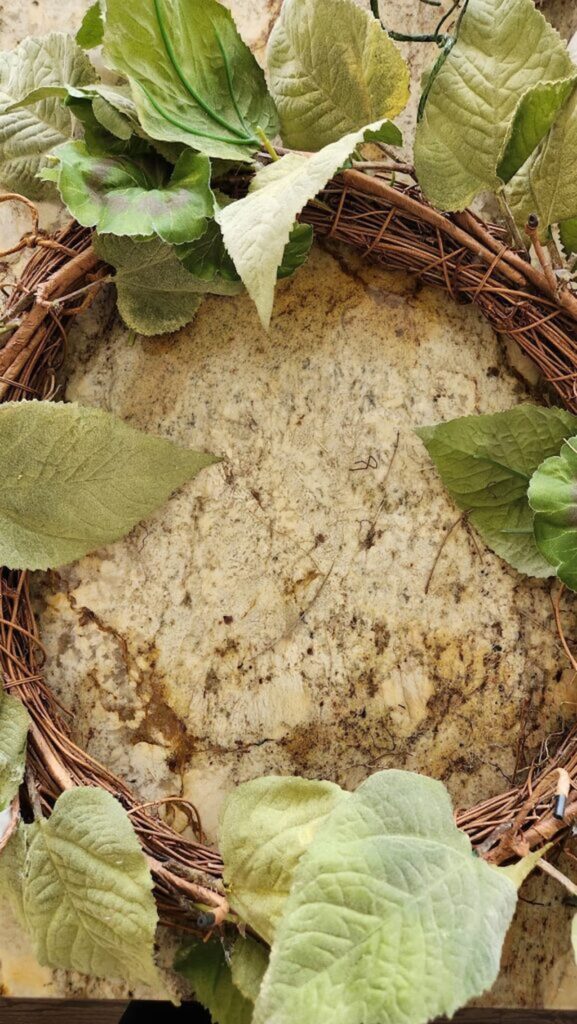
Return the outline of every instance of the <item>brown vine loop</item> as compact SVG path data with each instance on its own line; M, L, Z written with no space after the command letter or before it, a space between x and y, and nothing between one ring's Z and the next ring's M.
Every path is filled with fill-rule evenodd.
M350 244L366 256L390 268L402 269L444 290L456 300L475 303L496 330L515 339L530 356L570 410L577 412L577 298L569 291L560 292L524 255L509 248L501 228L486 225L470 212L446 216L427 205L416 186L351 170L329 183L321 195L322 203L309 203L301 217L320 234ZM0 569L0 667L5 688L21 698L33 719L27 762L41 808L47 814L61 791L75 785L99 785L115 795L128 811L153 871L161 921L195 931L198 903L211 906L215 925L225 919L228 907L222 883L222 863L218 852L198 840L182 836L157 816L125 784L74 743L67 715L43 679L44 655L30 597L28 574ZM90 232L73 222L51 239L44 239L27 264L7 304L2 321L22 317L0 351L0 401L17 401L31 396L50 400L59 394L59 374L65 348L67 326L78 310L74 297L83 292L94 295L109 272L92 250ZM570 795L563 822L554 818L552 807L561 768L567 771L577 790L577 730L572 728L552 756L546 743L543 760L529 770L524 784L457 814L457 822L484 856L498 864L563 833L577 818L577 796Z

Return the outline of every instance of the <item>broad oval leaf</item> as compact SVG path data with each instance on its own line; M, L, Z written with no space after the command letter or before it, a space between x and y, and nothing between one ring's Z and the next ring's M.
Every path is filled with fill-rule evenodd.
M423 776L392 770L370 777L348 800L338 803L322 824L298 866L255 1009L254 1024L406 1024L421 1024L440 1015L451 1015L468 1000L483 993L497 978L502 944L518 899L515 885L473 854L469 838L455 827L450 799L442 784Z
M115 280L118 309L128 327L143 335L156 335L175 331L192 321L205 294L233 295L244 289L236 274L225 275L223 267L212 275L208 263L205 277L196 277L183 267L176 254L176 250L157 239L137 242L132 239L98 235L93 242L98 255L116 268Z
M30 721L28 713L21 701L14 697L0 691L0 812L7 808L16 794L24 776L27 738Z
M94 81L96 74L88 58L71 36L60 33L53 33L41 38L26 38L14 51L0 54L0 182L4 188L11 189L33 198L44 196L50 189L38 180L37 173L44 164L46 155L73 134L74 121L71 113L53 93L67 85L83 85ZM45 90L45 96L31 106L14 109L15 105L38 90Z
M291 777L271 776L257 779L239 786L229 796L224 806L220 826L220 847L224 863L224 879L229 886L232 906L261 937L270 943L281 918L297 864L310 843L321 822L336 804L348 798L348 794L332 783Z
M84 142L70 142L57 149L54 154L59 164L43 171L43 179L55 181L62 199L71 213L83 226L96 227L99 234L109 233L121 236L148 236L156 234L165 242L181 244L194 240L203 234L214 211L214 201L210 186L210 161L205 155L187 150L182 154L174 168L170 168L160 157L148 156L133 158L127 155L107 156L92 156Z
M296 218L308 202L318 193L364 139L367 132L382 129L381 121L346 136L308 157L302 154L290 153L256 173L247 196L217 211L216 216L222 231L225 246L258 311L263 327L268 328L271 319L277 273ZM400 134L395 125L385 121L385 127L390 128L389 141L395 145L400 141Z
M561 409L522 405L509 411L488 415L464 417L417 431L433 460L450 495L460 508L464 510L489 547L519 571L532 576L543 577L554 575L549 562L537 548L533 530L533 515L529 506L527 492L532 475L543 459L558 452L565 438L577 429L577 418Z
M207 943L198 940L185 945L177 955L174 966L191 984L195 997L210 1013L213 1024L251 1024L253 1012L253 1003L243 995L234 983L229 964L223 947L217 938Z
M535 7L532 0L469 0L460 28L458 39L432 81L415 140L415 167L420 184L429 199L438 207L449 210L463 210L483 190L498 190L502 184L496 169L504 157L517 106L528 92L544 83L566 79L574 74L575 68L560 37Z
M377 20L350 0L285 0L268 44L267 63L270 86L279 113L283 140L287 146L306 151L315 151L347 134L381 118L392 119L404 109L409 97L409 70L399 51Z
M514 217L520 227L524 229L530 215L535 214L539 217L539 229L542 239L547 237L551 226L577 217L577 176L575 172L575 155L577 151L577 88L573 87L571 95L544 141L509 184L507 195Z
M0 502L0 564L17 569L46 569L70 562L103 545L123 537L140 521L161 505L172 492L217 460L213 456L181 448L162 438L140 432L109 413L72 404L27 401L7 404L0 408L0 470L3 480Z
M215 0L140 0L136 6L123 0L107 0L105 52L115 67L130 79L142 127L155 139L183 143L210 156L246 161L261 145L255 130L259 127L272 137L279 128L274 103L268 93L263 73L247 46L242 41L229 11Z
M151 875L129 817L116 799L102 789L80 787L64 793L58 799L51 816L28 827L23 876L22 904L24 916L38 960L42 965L73 970L104 978L119 978L128 983L139 981L154 984L158 980L153 954L157 916Z
M534 528L537 547L547 561L555 570L560 580L573 590L577 592L577 436L568 439L561 449L560 455L546 459L532 476L528 494L530 506L534 512Z

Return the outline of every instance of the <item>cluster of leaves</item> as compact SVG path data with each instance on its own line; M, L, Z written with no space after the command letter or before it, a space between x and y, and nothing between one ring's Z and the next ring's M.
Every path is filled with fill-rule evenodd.
M522 405L511 410L490 415L463 417L418 431L452 498L466 514L490 548L520 572L540 578L557 575L571 590L577 590L577 417L561 409Z
M568 251L574 251L577 240L577 178L573 159L577 144L577 68L565 43L534 5L533 0L470 0L460 21L457 41L438 60L425 87L426 99L415 139L415 166L420 185L433 203L444 210L462 210L483 191L493 191L509 206L521 232L532 215L538 217L541 237L547 239L556 225Z
M408 100L408 67L378 21L350 0L286 0L267 49L268 80L238 33L230 12L216 0L144 0L135 7L122 0L98 0L87 13L76 38L58 34L24 41L0 66L0 181L33 197L55 187L78 222L95 229L99 254L115 268L119 309L128 326L148 335L177 329L193 317L204 293L233 294L246 285L266 326L270 320L276 279L290 275L305 262L312 243L312 228L297 223L298 214L371 132L371 138L397 145L402 139L392 121ZM84 49L100 46L114 82L100 81ZM249 196L231 202L221 189L233 180L243 190L251 179ZM280 135L284 144L308 151L278 158L270 140Z

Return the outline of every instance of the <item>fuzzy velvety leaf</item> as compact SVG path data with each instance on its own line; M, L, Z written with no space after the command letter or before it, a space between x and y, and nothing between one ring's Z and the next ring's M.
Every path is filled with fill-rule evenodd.
M573 590L577 590L577 437L569 437L558 455L547 459L539 466L532 476L529 489L529 502L534 514L534 528L537 547L549 564L553 566L560 580Z
M109 233L122 236L143 236L158 235L163 241L182 244L201 236L214 212L214 201L210 186L210 161L205 155L186 150L171 170L160 157L132 159L128 156L91 156L84 142L70 142L54 151L59 163L42 171L43 178L55 181L62 199L73 216L84 226L96 227L99 234Z
M0 183L4 188L13 189L32 198L41 197L51 189L40 182L36 176L48 153L72 135L74 122L71 114L62 103L58 95L50 94L65 84L80 85L94 81L95 72L87 56L78 46L72 37L61 33L53 33L42 38L26 38L14 51L0 54ZM39 90L47 90L36 103L21 108L14 106Z
M461 25L457 42L437 72L431 86L415 139L415 165L419 181L428 198L438 207L450 210L462 210L483 190L499 188L501 184L497 169L505 153L514 117L520 102L531 90L548 82L566 79L575 73L575 68L559 35L535 8L532 0L470 0Z
M4 810L10 803L17 792L24 774L26 753L26 745L30 719L28 714L22 702L15 697L3 693L0 689L0 811Z
M550 565L537 548L533 532L533 519L527 496L527 489L532 475L544 458L558 452L564 439L576 430L577 419L561 409L522 405L509 411L488 415L464 417L417 431L433 460L449 493L458 506L469 513L469 518L490 548L521 572L540 577L554 575Z
M60 796L50 817L28 826L22 899L23 912L38 960L41 964L106 978L118 978L130 984L140 980L153 985L157 979L153 957L154 939L157 921L152 879L143 853L128 816L119 803L104 790L95 788L75 788Z
M207 943L196 941L188 944L179 951L175 961L175 969L190 982L196 999L209 1010L213 1024L250 1024L252 1019L253 1005L234 984L222 944L215 939Z
M270 135L276 134L278 123L274 104L267 90L263 73L249 49L241 40L229 11L215 0L142 0L136 5L120 0L107 0L105 51L115 67L129 77L143 128L154 138L171 142L181 142L211 156L247 160L261 146L255 130L259 126Z
M368 12L361 9L351 0L285 0L268 44L267 61L270 86L279 112L283 140L287 146L304 151L315 151L347 134L381 118L394 118L406 105L409 95L409 70L398 49L376 19Z
M541 237L547 237L550 226L577 217L577 176L575 172L575 155L577 151L577 88L573 88L571 96L563 108L547 137L510 183L507 190L509 202L516 220L521 228L525 226L530 215L535 214L539 217Z
M255 303L262 323L267 329L271 318L277 273L296 218L308 201L312 199L338 170L363 139L368 130L377 130L382 126L378 122L350 134L309 157L294 152L260 170L254 177L248 196L217 211L216 217L221 227L225 245L248 292Z
M502 944L516 905L516 887L473 853L468 837L455 827L450 799L443 785L431 779L397 770L378 773L367 780L348 799L337 804L319 828L314 839L298 865L254 1012L254 1024L411 1024L421 1024L442 1014L450 1016L470 999L483 993L497 978Z
M46 569L70 562L99 547L125 536L136 524L163 504L172 492L197 475L200 470L216 461L213 456L178 447L167 440L140 432L116 417L101 410L70 404L28 401L8 404L0 408L0 471L3 481L0 503L0 563L15 569Z
M332 783L307 780L295 777L279 777L272 776L258 779L238 786L227 799L222 813L220 829L220 847L225 865L224 876L229 887L232 906L260 936L270 942L281 918L298 862L310 843L321 821L337 803L348 798L348 794Z
M104 32L104 25L100 0L96 0L88 9L84 16L80 27L76 35L76 41L84 50L89 50L98 46L102 43Z
M246 998L255 1003L258 996L264 975L268 966L269 958L269 952L262 944L256 941L249 936L241 937L235 942L231 958L232 979L235 985Z
M221 273L202 279L187 271L177 258L175 249L157 240L137 242L131 239L111 236L97 236L94 242L97 253L117 270L114 280L117 290L118 309L126 325L142 335L156 335L178 330L193 319L204 294L233 295L243 290L240 280L227 278Z

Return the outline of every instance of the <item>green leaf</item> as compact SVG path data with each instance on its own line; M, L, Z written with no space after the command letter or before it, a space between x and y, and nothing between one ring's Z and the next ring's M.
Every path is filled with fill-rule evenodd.
M542 555L555 570L560 580L573 590L577 590L577 437L570 437L561 449L560 455L546 459L536 470L531 478L528 495L530 507L534 512L534 528L536 544Z
M233 260L237 270L257 308L262 324L268 329L272 312L277 273L295 221L305 206L338 170L363 139L367 131L376 131L381 127L378 122L350 134L309 157L301 154L291 153L263 168L254 176L248 196L216 211L216 219L220 224L226 249Z
M192 986L196 999L209 1011L214 1024L250 1024L252 1019L253 1005L234 984L223 946L217 939L206 943L199 941L193 941L178 952L174 965L176 970L185 976Z
M87 10L75 38L79 46L86 50L92 49L101 45L104 33L104 25L100 0L96 0Z
M509 139L497 172L500 178L505 182L509 182L539 145L552 126L561 109L575 87L577 80L575 75L570 78L556 82L544 83L529 91L522 99L516 111Z
M567 254L577 253L577 218L574 219L566 221L560 224L560 235L563 246Z
M26 38L14 51L0 54L0 182L3 188L13 189L34 199L46 195L49 189L38 180L36 175L44 163L46 155L72 135L74 124L73 117L58 97L50 94L51 90L61 88L65 83L80 85L94 81L95 72L88 58L71 37L61 33L53 33L41 38ZM14 105L26 99L28 95L42 89L48 91L47 97L29 107L14 109Z
M544 458L557 452L566 436L576 430L577 419L561 409L521 405L509 411L488 415L459 418L433 427L425 427L417 431L433 460L449 493L458 506L469 513L469 518L489 547L519 571L533 576L542 577L553 575L550 565L537 549L533 533L533 518L526 493L532 474Z
M449 210L463 210L482 190L499 190L501 183L497 169L505 155L515 115L521 101L533 89L547 83L566 79L575 73L575 68L559 35L535 8L532 0L469 0L456 43L432 81L416 135L414 155L418 179L428 198L438 207ZM513 148L522 146L518 133Z
M224 805L220 827L220 848L224 863L224 880L230 888L230 897L234 909L261 937L270 942L282 916L297 864L310 843L321 822L337 803L347 799L349 795L330 782L311 781L295 777L280 777L272 776L257 779L239 786L230 795Z
M84 142L69 142L55 151L59 164L43 171L43 178L55 181L62 199L73 216L84 226L96 227L99 234L109 233L122 236L148 236L157 234L163 241L182 244L200 237L206 229L207 221L214 213L214 201L210 186L210 162L205 155L186 150L172 169L156 156L134 159L127 156L91 156Z
M40 964L106 978L118 978L130 984L140 980L153 985L158 980L153 954L157 916L153 892L153 882L143 853L128 816L117 800L101 788L77 788L66 792L58 798L51 816L28 826L22 897L24 916Z
M249 936L240 936L235 943L231 957L232 980L239 991L254 1004L258 996L264 975L267 969L269 960L269 952L261 943L256 941Z
M24 776L27 738L30 721L29 716L22 702L16 698L0 691L0 813L8 806L16 794Z
M284 279L292 276L307 260L314 238L314 233L311 225L296 223L293 227L283 254L282 262L277 271L277 279Z
M171 142L181 142L210 156L230 158L238 161L247 160L261 146L255 130L259 127L273 137L278 129L276 110L267 91L263 73L250 51L242 41L229 11L215 0L140 0L136 6L123 0L107 0L105 51L115 67L129 78L143 129L154 138Z
M138 431L114 416L101 410L70 404L24 401L0 407L0 471L3 481L0 503L0 564L16 569L46 569L70 562L99 547L125 536L137 523L158 508L172 492L196 476L201 469L217 461L213 456L178 447L168 440Z
M575 154L577 150L577 89L574 88L571 95L544 141L510 183L507 189L508 200L516 221L521 228L525 226L530 215L535 214L539 217L541 238L547 238L550 226L577 217L577 176L575 172Z
M157 240L136 243L133 239L110 236L97 236L94 241L95 249L101 258L116 268L115 282L119 312L128 327L144 335L155 335L176 331L193 319L205 293L232 295L242 291L242 282L225 278L224 271L206 279L195 277L182 266L174 249Z
M449 796L440 782L394 769L371 776L348 800L338 803L320 827L312 844L299 863L255 1009L254 1024L411 1024L420 1024L444 1014L450 1016L471 998L482 994L497 978L502 944L516 905L516 889L512 882L474 855L468 837L456 828Z
M240 281L233 262L225 249L220 228L216 221L210 221L207 230L200 239L186 245L178 246L176 250L178 257L187 270L201 280L211 281L220 276L229 281ZM282 261L277 271L277 279L289 278L306 262L314 239L314 232L310 225L295 223L284 251Z
M409 97L409 70L399 51L377 20L350 0L285 0L268 44L267 63L271 91L279 112L283 140L287 146L304 151L315 151L368 124L382 118L392 119L404 109Z

